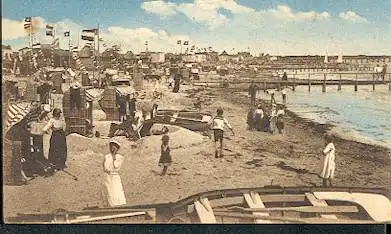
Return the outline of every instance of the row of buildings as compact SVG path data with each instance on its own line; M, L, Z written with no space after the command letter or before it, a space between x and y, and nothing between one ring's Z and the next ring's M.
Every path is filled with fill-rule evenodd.
M334 67L340 70L371 70L373 67L386 65L391 66L391 56L371 56L365 55L345 56L324 56L314 55L292 56L272 56L268 54L261 54L258 56L253 56L248 52L239 52L235 54L229 54L225 51L219 54L218 52L205 52L190 54L178 54L158 52L143 52L136 54L131 51L121 54L117 48L109 48L98 55L99 53L86 45L77 52L78 56L88 71L99 63L102 68L108 68L126 66L131 66L141 60L143 64L157 64L168 63L175 64L181 62L187 63L210 64L220 65L229 64L241 64L253 66L273 67L278 69L287 67L296 69ZM56 67L76 67L71 51L59 49L54 49L49 45L42 45L38 48L33 48L32 52L30 48L23 48L17 51L13 51L11 47L6 45L2 45L2 55L3 73L13 69L17 60L18 65L21 69L21 73L27 73L29 60L28 58L35 54L37 64L41 67L46 64Z

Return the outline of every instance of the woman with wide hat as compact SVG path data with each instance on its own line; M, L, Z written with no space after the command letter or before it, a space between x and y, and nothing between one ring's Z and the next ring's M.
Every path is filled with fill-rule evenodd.
M53 111L52 117L42 131L47 133L50 129L52 132L50 140L50 145L48 157L49 162L55 165L57 170L62 170L67 167L65 163L67 159L67 146L65 130L66 126L65 122L61 118L62 110L56 107Z
M105 156L103 164L103 169L105 174L103 195L104 197L105 205L111 207L118 206L126 204L126 200L119 172L124 160L123 156L117 153L121 146L119 142L115 140L111 140L109 144L110 153Z

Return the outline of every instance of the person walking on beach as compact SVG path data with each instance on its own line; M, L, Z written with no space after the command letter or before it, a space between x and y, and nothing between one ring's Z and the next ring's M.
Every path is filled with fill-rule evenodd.
M251 83L249 87L249 93L250 101L250 105L253 106L255 105L256 97L256 93L258 88L256 84L255 85L254 81L251 81Z
M222 152L223 150L223 143L224 127L227 126L231 131L234 136L235 134L232 127L228 122L223 116L223 109L218 107L217 112L217 116L212 119L209 123L214 132L215 152L215 158L222 158L223 156ZM218 144L217 144L219 141L219 147Z
M270 133L274 134L276 128L277 114L276 105L277 104L273 103L271 109L270 115L269 128Z
M283 103L286 104L287 89L285 88L283 88L281 92L282 96Z
M174 86L173 91L174 93L178 93L179 92L180 84L180 83L182 79L182 75L178 73L177 73L174 78Z
M264 120L263 122L264 117L264 113L261 105L259 104L254 112L253 119L254 119L254 123L256 131L263 131L264 125Z
M323 151L323 165L322 170L320 176L323 180L323 186L328 186L327 182L331 188L332 184L332 179L334 178L335 166L335 147L333 141L332 136L328 135L325 136L326 146Z
M48 158L49 162L56 166L56 170L62 170L67 167L65 163L67 159L67 147L66 136L65 131L66 125L63 119L61 119L61 115L62 111L58 108L55 108L52 113L53 117L51 118L43 129L43 132L46 133L50 130L52 130L50 141L50 145L49 149Z
M276 122L276 126L278 130L279 134L284 134L284 118L286 114L285 111L285 106L283 105L279 105L279 107L277 113L276 112L277 117Z
M255 127L254 115L255 109L252 107L251 107L247 115L247 120L248 130L253 131L253 130Z
M104 189L103 193L104 197L105 205L111 207L118 206L126 204L126 200L119 172L124 160L123 156L117 153L120 148L120 143L112 139L109 144L110 153L105 156L103 164L103 169L105 174L104 185Z
M169 144L169 137L168 135L164 135L162 138L161 151L161 155L159 161L159 166L163 168L161 176L164 176L166 173L169 165L170 166L172 162L172 161Z

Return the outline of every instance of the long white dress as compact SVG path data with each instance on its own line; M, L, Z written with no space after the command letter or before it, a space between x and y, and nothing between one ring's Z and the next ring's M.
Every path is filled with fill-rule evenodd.
M111 206L109 207L124 205L126 204L126 200L119 172L120 169L124 160L124 158L122 155L116 154L114 162L112 154L106 154L104 161L104 167L105 171L104 188L103 194L106 205Z
M329 143L325 148L323 152L326 154L323 161L323 168L320 176L325 179L334 178L335 166L335 147L333 143Z

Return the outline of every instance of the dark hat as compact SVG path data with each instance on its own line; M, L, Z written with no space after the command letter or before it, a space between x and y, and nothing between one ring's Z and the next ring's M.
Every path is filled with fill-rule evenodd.
M54 108L52 113L53 115L54 116L62 113L61 109L59 108Z

